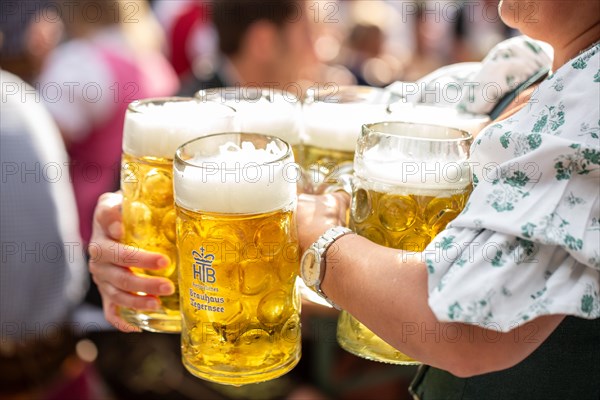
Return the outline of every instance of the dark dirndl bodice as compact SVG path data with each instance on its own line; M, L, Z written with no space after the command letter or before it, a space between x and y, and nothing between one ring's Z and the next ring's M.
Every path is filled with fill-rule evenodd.
M531 400L569 399L580 400L600 400L600 319L590 320L567 316L563 321L541 346L522 362L515 366L506 370L467 378L459 378L448 372L429 366L422 366L411 385L410 391L417 400L451 400L455 399L508 400L518 399Z

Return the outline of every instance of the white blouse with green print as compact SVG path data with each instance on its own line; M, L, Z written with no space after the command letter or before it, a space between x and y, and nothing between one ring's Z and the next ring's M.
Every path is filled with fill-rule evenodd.
M471 150L475 188L464 210L427 248L424 255L429 273L429 305L439 320L470 323L507 331L540 315L565 314L591 319L600 317L600 68L600 44L596 44L563 66L539 86L526 106L510 118L493 124L480 133Z

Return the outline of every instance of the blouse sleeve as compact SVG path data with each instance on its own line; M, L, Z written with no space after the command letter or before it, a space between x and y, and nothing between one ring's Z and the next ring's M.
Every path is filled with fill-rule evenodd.
M429 305L439 320L443 321L479 324L496 330L509 331L519 324L543 315L558 314L574 315L589 319L600 317L600 299L598 293L599 271L578 262L561 246L540 244L515 236L485 229L449 228L436 237L424 253L429 273Z
M566 64L539 86L529 103L519 112L507 119L493 124L480 133L471 149L474 189L462 213L430 243L424 254L429 273L429 304L439 320L491 325L498 330L509 331L518 324L542 315L565 314L592 319L600 317L600 119L597 100L600 96L600 43Z

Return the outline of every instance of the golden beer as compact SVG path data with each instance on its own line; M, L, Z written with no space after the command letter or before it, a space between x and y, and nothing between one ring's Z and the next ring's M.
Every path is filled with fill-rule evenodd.
M181 319L179 303L179 292L177 282L175 228L176 215L174 205L172 173L173 156L177 147L189 139L219 130L227 130L234 126L233 121L234 109L215 103L203 104L189 98L167 98L143 100L132 103L127 112L125 121L121 178L121 189L123 193L123 205L124 243L132 247L165 254L169 257L170 263L167 268L153 271L131 268L136 274L166 277L174 283L175 294L160 297L161 307L158 311L144 311L125 308L120 308L120 315L129 322L148 331L174 333L181 332Z
M433 238L453 219L462 211L471 191L471 187L434 191L424 193L417 187L396 187L384 193L368 189L368 184L363 181L353 194L350 216L350 228L360 235L380 245L415 252L423 251ZM342 311L338 324L338 341L345 350L365 358L380 361L403 364L417 364L418 362L405 355L386 343L348 313Z
M171 262L167 268L155 271L146 271L135 268L131 268L135 273L142 274L147 273L152 275L165 277L174 282L177 282L176 265L175 236L175 211L173 203L172 176L172 160L166 159L140 158L127 154L123 154L122 165L123 220L124 226L124 242L136 248L142 248L149 251L159 252L168 256ZM169 332L180 332L179 294L176 286L175 294L161 297L161 310L154 312L149 311L144 313L144 320L148 325L142 324L146 330ZM128 309L121 309L121 315L130 322L137 323L137 311Z
M363 86L346 86L324 85L326 86L309 89L302 109L304 128L302 140L303 144L303 149L300 163L305 173L304 191L311 193L321 193L330 185L335 184L340 174L351 172L357 140L360 135L360 127L366 123L385 120L387 118L386 107L391 100L391 95L382 89Z
M307 169L305 172L313 184L323 183L327 185L335 184L339 174L351 170L354 156L354 151L347 151L328 149L310 145L303 145L303 164ZM324 190L318 186L313 191L318 193Z
M177 233L180 299L182 318L182 359L186 368L195 376L222 384L241 385L269 380L285 374L297 364L300 358L300 300L295 285L299 264L299 252L295 219L295 181L286 182L282 173L294 160L289 146L277 138L255 134L234 133L208 136L188 143L180 148L175 163L175 194L177 206ZM276 143L277 151L265 157L257 157L255 152L269 147ZM235 174L235 168L244 168L244 164L253 165L251 175ZM247 143L257 146L249 149Z
M389 189L384 193L369 189L368 183L358 178L361 182L361 186L354 189L350 217L350 225L352 230L378 244L408 251L421 252L441 230L462 211L471 191L471 186L459 189L445 189L424 191L417 187L405 187L399 186Z
M380 245L412 252L422 252L440 231L462 211L471 192L470 171L467 164L468 148L471 138L466 132L449 128L407 123L389 122L365 126L357 147L350 213L350 228L360 235ZM420 363L394 348L376 335L347 312L342 311L338 320L337 339L341 347L354 354L375 361L407 365Z

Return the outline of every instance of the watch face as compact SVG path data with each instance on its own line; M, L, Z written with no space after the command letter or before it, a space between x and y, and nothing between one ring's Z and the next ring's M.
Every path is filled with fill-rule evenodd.
M320 270L317 258L316 252L313 248L309 248L305 253L302 258L301 265L301 274L302 278L307 286L310 287L314 286L318 281L320 273Z

